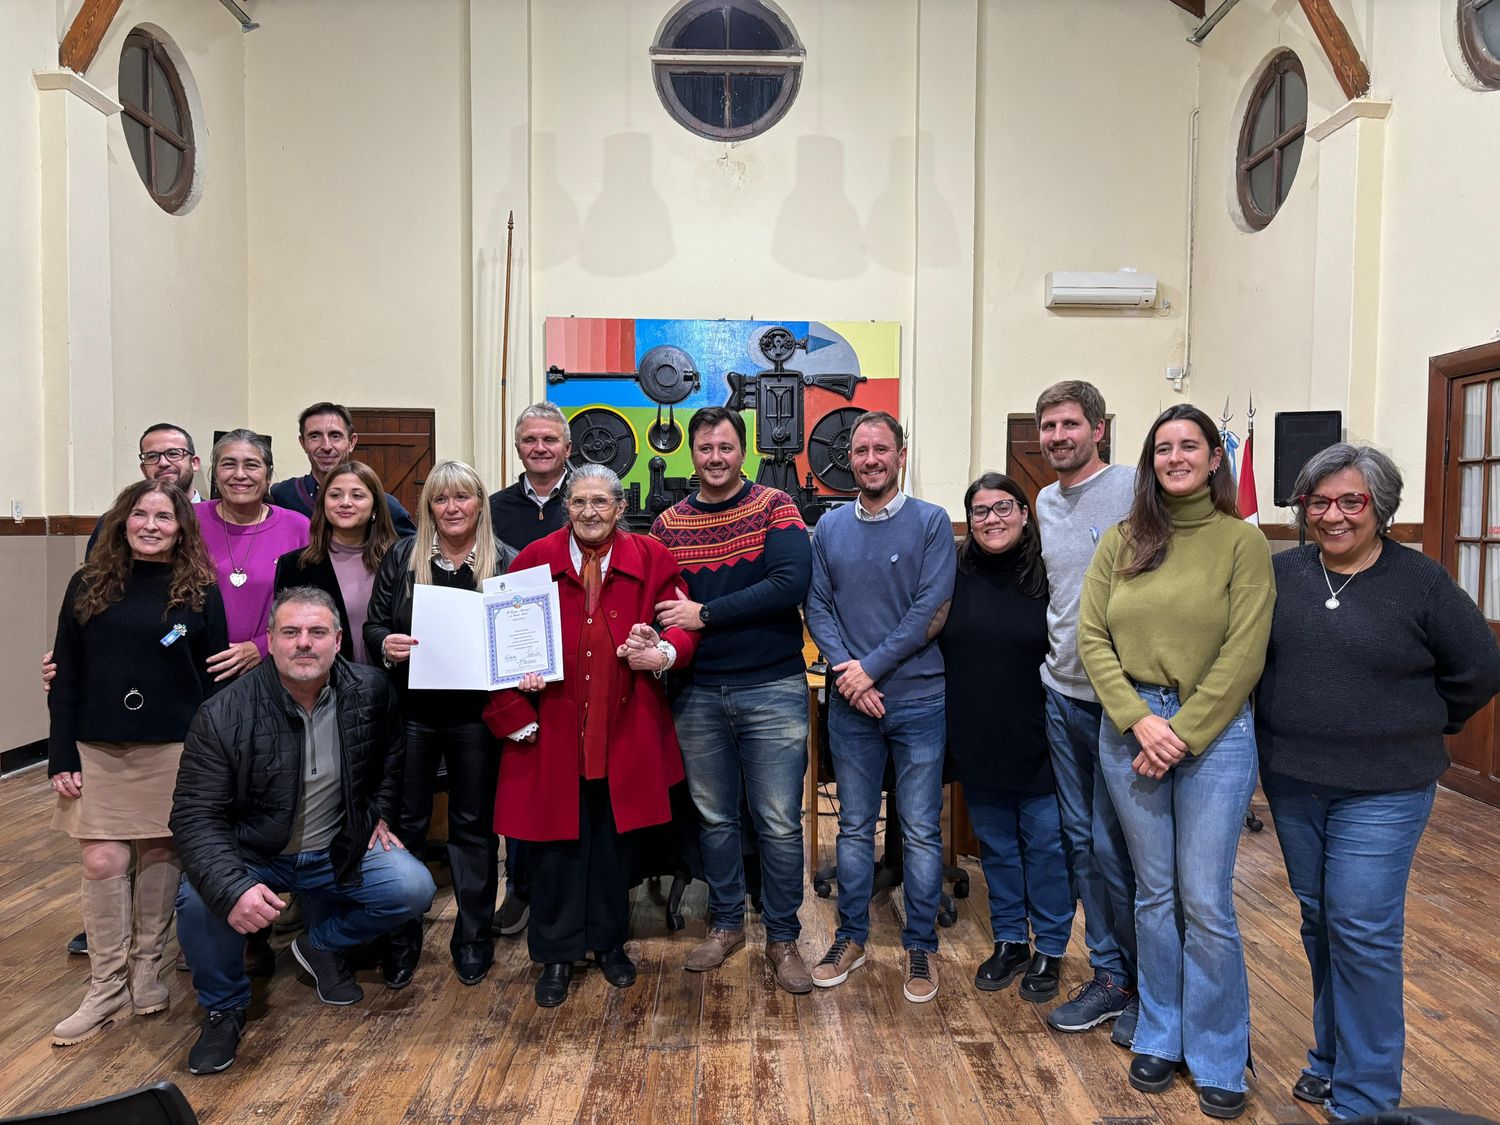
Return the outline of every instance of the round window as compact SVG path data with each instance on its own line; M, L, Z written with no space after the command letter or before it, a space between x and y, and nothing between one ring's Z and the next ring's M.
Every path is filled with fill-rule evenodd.
M139 27L128 35L121 55L118 91L126 140L136 168L151 197L167 212L176 213L187 199L192 184L195 158L192 123L182 81L162 42Z
M1303 69L1295 54L1286 50L1272 59L1260 77L1250 99L1239 139L1237 179L1239 200L1246 221L1253 229L1265 228L1286 200L1297 170L1304 141L1307 113L1307 88Z

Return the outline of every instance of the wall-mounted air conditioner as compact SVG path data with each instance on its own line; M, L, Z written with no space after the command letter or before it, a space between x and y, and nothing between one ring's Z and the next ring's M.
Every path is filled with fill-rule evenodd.
M1154 306L1157 298L1157 275L1127 270L1106 272L1055 271L1045 274L1045 308L1083 307L1110 308L1144 308Z

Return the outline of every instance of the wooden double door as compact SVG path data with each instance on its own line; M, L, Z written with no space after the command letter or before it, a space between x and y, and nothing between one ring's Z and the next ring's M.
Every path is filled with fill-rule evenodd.
M1432 358L1430 362L1423 550L1442 564L1479 607L1500 640L1500 344L1496 342ZM1500 729L1497 725L1496 704L1492 702L1470 720L1463 731L1446 739L1453 764L1442 779L1442 784L1494 806L1500 806Z

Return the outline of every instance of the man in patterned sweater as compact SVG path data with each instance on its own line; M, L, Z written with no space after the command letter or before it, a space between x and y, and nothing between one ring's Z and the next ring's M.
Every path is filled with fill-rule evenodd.
M738 412L713 406L696 411L689 423L687 436L700 489L660 515L651 533L670 549L682 568L691 597L656 606L661 626L704 631L686 685L673 704L689 789L702 818L701 843L710 902L709 933L683 962L688 971L713 970L744 942L745 878L741 847L740 811L743 793L755 831L762 869L766 953L781 987L792 993L811 992L812 980L797 948L803 890L801 804L808 731L802 623L798 608L807 592L811 571L809 536L795 504L786 493L744 480L741 474L746 448L745 423Z

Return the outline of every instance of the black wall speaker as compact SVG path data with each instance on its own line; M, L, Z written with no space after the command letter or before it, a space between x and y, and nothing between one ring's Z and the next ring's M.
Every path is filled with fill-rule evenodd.
M1342 418L1340 410L1324 411L1279 412L1275 415L1274 432L1274 503L1279 506L1290 506L1294 501L1294 485L1298 472L1313 455L1342 440Z

